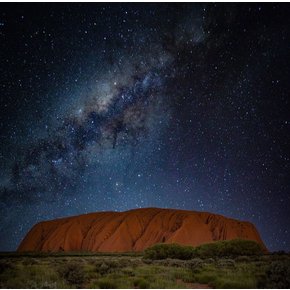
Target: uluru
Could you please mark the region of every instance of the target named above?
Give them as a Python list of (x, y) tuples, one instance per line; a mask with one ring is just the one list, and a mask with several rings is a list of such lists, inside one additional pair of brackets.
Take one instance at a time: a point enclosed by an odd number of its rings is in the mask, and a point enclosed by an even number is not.
[(225, 217), (220, 215), (203, 212), (170, 209), (152, 208), (144, 208), (140, 209), (135, 209), (123, 212), (99, 212), (41, 222), (33, 226), (21, 243), (18, 248), (18, 252), (31, 251), (55, 252), (62, 251), (84, 251), (107, 252), (122, 252), (141, 251), (157, 243), (177, 243), (183, 245), (197, 246), (209, 242), (221, 240), (243, 239), (256, 241), (265, 248), (258, 232), (253, 224)]

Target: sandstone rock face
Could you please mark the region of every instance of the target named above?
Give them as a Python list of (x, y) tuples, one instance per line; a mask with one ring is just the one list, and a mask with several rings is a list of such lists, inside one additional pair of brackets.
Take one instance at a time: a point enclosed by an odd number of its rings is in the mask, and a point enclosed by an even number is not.
[(142, 209), (137, 209), (124, 212), (100, 212), (41, 222), (33, 226), (19, 246), (18, 251), (87, 251), (110, 252), (120, 252), (141, 251), (157, 243), (177, 243), (183, 245), (187, 245), (196, 246), (201, 244), (219, 240), (229, 240), (238, 238), (252, 240), (256, 241), (265, 247), (254, 225), (248, 222), (243, 222), (218, 215), (204, 212), (154, 208), (146, 208)]

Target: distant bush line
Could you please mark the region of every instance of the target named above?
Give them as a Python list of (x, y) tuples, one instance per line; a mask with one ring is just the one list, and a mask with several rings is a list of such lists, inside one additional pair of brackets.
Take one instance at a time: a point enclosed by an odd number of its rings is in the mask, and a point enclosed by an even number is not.
[(196, 247), (188, 246), (182, 246), (178, 244), (157, 244), (151, 247), (146, 249), (144, 253), (144, 259), (148, 259), (157, 260), (170, 258), (175, 259), (187, 260), (195, 258), (215, 258), (226, 257), (249, 256), (260, 255), (264, 254), (264, 251), (260, 244), (254, 241), (246, 240), (234, 239), (236, 240), (219, 241), (201, 245)]

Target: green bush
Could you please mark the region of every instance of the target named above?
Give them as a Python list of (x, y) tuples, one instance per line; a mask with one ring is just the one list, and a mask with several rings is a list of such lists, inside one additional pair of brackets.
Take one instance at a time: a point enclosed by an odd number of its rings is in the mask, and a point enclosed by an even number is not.
[(133, 266), (131, 265), (135, 264), (135, 258), (132, 262), (130, 259), (126, 258), (122, 258), (118, 260), (119, 264), (119, 265), (122, 269), (122, 267)]
[(197, 275), (196, 277), (198, 282), (204, 284), (208, 284), (212, 286), (216, 282), (218, 278), (218, 274), (216, 272), (212, 271), (213, 272), (203, 272)]
[(104, 275), (115, 272), (118, 268), (122, 268), (126, 266), (119, 262), (121, 261), (108, 260), (109, 259), (105, 260), (100, 260), (95, 262), (96, 270), (96, 272), (102, 275)]
[(196, 271), (194, 270), (198, 269), (203, 266), (204, 263), (202, 259), (198, 258), (193, 258), (195, 259), (192, 259), (186, 262), (185, 266), (193, 271)]
[(98, 267), (96, 268), (97, 272), (101, 274), (102, 275), (108, 274), (111, 270), (109, 265), (107, 263), (103, 263)]
[(263, 250), (261, 246), (254, 241), (237, 239), (235, 240), (219, 241), (211, 243), (201, 245), (195, 248), (195, 256), (203, 258), (210, 257), (233, 257), (243, 255), (248, 256), (259, 255), (263, 254)]
[(211, 264), (215, 263), (215, 259), (211, 258), (206, 258), (208, 259), (204, 259), (204, 262), (207, 264)]
[(219, 259), (217, 263), (217, 266), (223, 268), (235, 268), (236, 266), (235, 261), (232, 259)]
[(77, 285), (81, 285), (85, 280), (85, 272), (83, 268), (83, 267), (76, 263), (69, 263), (59, 267), (58, 272), (62, 278), (64, 278), (68, 283)]
[(194, 271), (193, 274), (195, 281), (199, 283), (206, 284), (214, 288), (220, 289), (221, 288), (239, 288), (237, 289), (246, 288), (256, 288), (256, 279), (254, 274), (252, 273), (250, 267), (249, 269), (244, 267), (227, 268), (219, 267), (215, 265), (205, 265), (197, 271)]
[(102, 278), (104, 279), (99, 280), (97, 283), (100, 289), (114, 289), (118, 288), (118, 287), (117, 283), (107, 278)]
[(290, 288), (290, 261), (284, 260), (285, 261), (281, 261), (277, 262), (277, 261), (271, 263), (269, 267), (266, 270), (266, 274), (260, 277), (259, 278), (258, 283), (258, 287), (261, 288), (276, 288), (285, 289)]
[(144, 259), (159, 260), (170, 258), (175, 259), (189, 260), (196, 257), (203, 258), (233, 257), (240, 256), (250, 256), (259, 255), (263, 254), (263, 249), (259, 244), (254, 241), (248, 240), (243, 240), (237, 239), (235, 240), (219, 241), (201, 245), (195, 248), (190, 246), (183, 246), (176, 244), (158, 244), (146, 249), (144, 253)]
[(26, 266), (38, 264), (38, 260), (30, 257), (26, 258), (25, 258), (22, 263), (23, 263), (24, 266)]
[(194, 248), (189, 246), (183, 246), (176, 244), (157, 244), (147, 249), (146, 248), (144, 255), (144, 259), (158, 260), (170, 258), (175, 259), (189, 260), (189, 259), (193, 258), (194, 250)]
[(168, 259), (168, 266), (173, 267), (179, 267), (183, 268), (185, 266), (185, 262), (183, 261), (181, 261), (177, 259)]
[(139, 279), (135, 279), (133, 283), (134, 287), (134, 288), (145, 289), (151, 288), (150, 287), (150, 283), (146, 281), (146, 280), (142, 278), (137, 278)]
[(122, 273), (126, 276), (131, 276), (131, 277), (135, 276), (134, 270), (132, 268), (126, 267), (128, 268), (122, 268), (121, 273)]

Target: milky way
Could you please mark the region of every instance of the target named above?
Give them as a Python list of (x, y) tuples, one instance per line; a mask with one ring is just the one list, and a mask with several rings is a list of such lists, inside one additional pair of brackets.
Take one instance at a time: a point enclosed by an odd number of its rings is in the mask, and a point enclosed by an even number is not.
[(16, 161), (12, 168), (13, 180), (15, 186), (22, 192), (31, 196), (33, 192), (44, 191), (48, 188), (52, 192), (72, 186), (79, 181), (82, 171), (92, 159), (92, 155), (102, 154), (105, 149), (110, 148), (114, 149), (119, 146), (126, 145), (137, 146), (139, 141), (139, 137), (145, 134), (149, 130), (151, 114), (154, 114), (154, 109), (160, 102), (162, 81), (158, 72), (151, 71), (139, 76), (134, 76), (133, 83), (128, 86), (118, 88), (112, 95), (94, 99), (87, 103), (85, 102), (84, 108), (78, 109), (75, 116), (70, 116), (61, 121), (63, 125), (48, 133), (49, 137), (39, 140), (26, 151), (22, 155), (23, 159)]
[(0, 250), (14, 250), (30, 227), (38, 221), (104, 210), (125, 210), (138, 207), (162, 207), (207, 211), (254, 222), (270, 250), (290, 249), (289, 218), (289, 151), (287, 147), (290, 123), (288, 110), (289, 72), (289, 10), (287, 5), (271, 5), (249, 4), (234, 5), (212, 4), (149, 4), (1, 4), (0, 25), (0, 48), (1, 54), (0, 77), (1, 103), (0, 126), (1, 139), (0, 164), (1, 171), (0, 180)]

